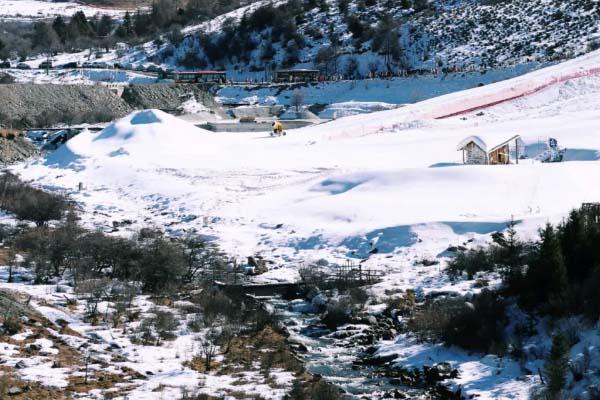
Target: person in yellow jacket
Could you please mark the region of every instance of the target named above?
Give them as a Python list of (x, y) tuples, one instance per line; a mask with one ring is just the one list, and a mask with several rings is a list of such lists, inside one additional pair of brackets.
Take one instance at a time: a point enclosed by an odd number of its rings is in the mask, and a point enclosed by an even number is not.
[(283, 124), (280, 121), (276, 121), (272, 123), (272, 127), (273, 131), (272, 132), (272, 136), (282, 136), (284, 128)]

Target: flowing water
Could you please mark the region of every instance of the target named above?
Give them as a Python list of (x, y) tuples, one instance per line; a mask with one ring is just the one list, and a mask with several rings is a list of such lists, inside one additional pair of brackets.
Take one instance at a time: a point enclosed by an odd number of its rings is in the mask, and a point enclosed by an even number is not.
[(352, 333), (359, 334), (369, 327), (365, 325), (351, 325), (348, 330), (331, 332), (318, 326), (320, 321), (318, 315), (313, 314), (290, 311), (290, 302), (279, 299), (271, 299), (267, 302), (274, 307), (290, 334), (290, 339), (307, 347), (308, 351), (302, 355), (306, 368), (310, 373), (319, 375), (328, 381), (343, 389), (349, 399), (375, 399), (382, 398), (386, 391), (399, 390), (411, 398), (417, 398), (425, 395), (423, 391), (390, 384), (389, 379), (378, 375), (372, 367), (355, 368), (353, 362), (359, 360), (364, 347), (353, 343), (351, 337), (344, 338), (346, 332), (350, 337)]

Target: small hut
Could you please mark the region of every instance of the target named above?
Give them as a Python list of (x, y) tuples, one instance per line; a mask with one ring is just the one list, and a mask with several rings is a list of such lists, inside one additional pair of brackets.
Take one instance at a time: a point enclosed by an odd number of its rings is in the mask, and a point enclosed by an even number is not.
[(487, 143), (481, 138), (477, 136), (470, 136), (462, 140), (457, 147), (457, 151), (462, 151), (463, 157), (463, 163), (468, 164), (478, 164), (505, 165), (513, 162), (517, 163), (524, 150), (524, 143), (518, 134), (511, 137), (502, 139)]

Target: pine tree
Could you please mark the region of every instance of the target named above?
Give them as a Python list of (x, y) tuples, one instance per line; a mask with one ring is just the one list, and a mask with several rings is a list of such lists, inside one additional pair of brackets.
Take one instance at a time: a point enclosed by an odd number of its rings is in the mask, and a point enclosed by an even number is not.
[(523, 257), (524, 245), (519, 239), (515, 228), (516, 222), (512, 218), (507, 227), (506, 236), (501, 244), (502, 250), (502, 262), (504, 269), (504, 282), (511, 292), (518, 292), (522, 279)]
[(54, 20), (52, 24), (52, 27), (58, 36), (61, 42), (65, 43), (67, 36), (67, 25), (64, 20), (62, 16), (57, 16)]
[(566, 338), (561, 334), (555, 334), (552, 339), (552, 345), (550, 353), (544, 364), (544, 375), (547, 381), (546, 384), (548, 396), (551, 399), (559, 399), (562, 391), (566, 383), (566, 376), (568, 368), (569, 354), (569, 347)]
[(304, 387), (301, 380), (297, 379), (295, 379), (292, 386), (289, 396), (291, 400), (306, 400), (309, 398), (308, 397), (305, 392)]
[(543, 239), (540, 256), (545, 267), (547, 278), (547, 291), (548, 311), (553, 315), (557, 316), (564, 312), (564, 308), (566, 303), (566, 296), (568, 288), (568, 284), (566, 267), (559, 240), (553, 227), (549, 223), (541, 234)]
[(522, 291), (522, 295), (530, 307), (542, 306), (542, 310), (554, 316), (560, 316), (564, 311), (568, 289), (568, 283), (566, 267), (559, 240), (555, 230), (549, 223), (540, 233), (541, 237), (541, 242), (528, 270), (526, 279), (527, 285), (527, 289)]

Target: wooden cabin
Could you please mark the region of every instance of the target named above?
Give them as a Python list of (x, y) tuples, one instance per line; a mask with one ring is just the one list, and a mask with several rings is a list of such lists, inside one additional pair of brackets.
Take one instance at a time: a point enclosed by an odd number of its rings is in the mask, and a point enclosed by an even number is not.
[(523, 152), (524, 148), (524, 144), (519, 135), (510, 137), (489, 143), (487, 143), (481, 138), (477, 136), (470, 136), (462, 140), (457, 146), (457, 150), (462, 152), (463, 164), (496, 165), (504, 165), (518, 162), (520, 156)]

